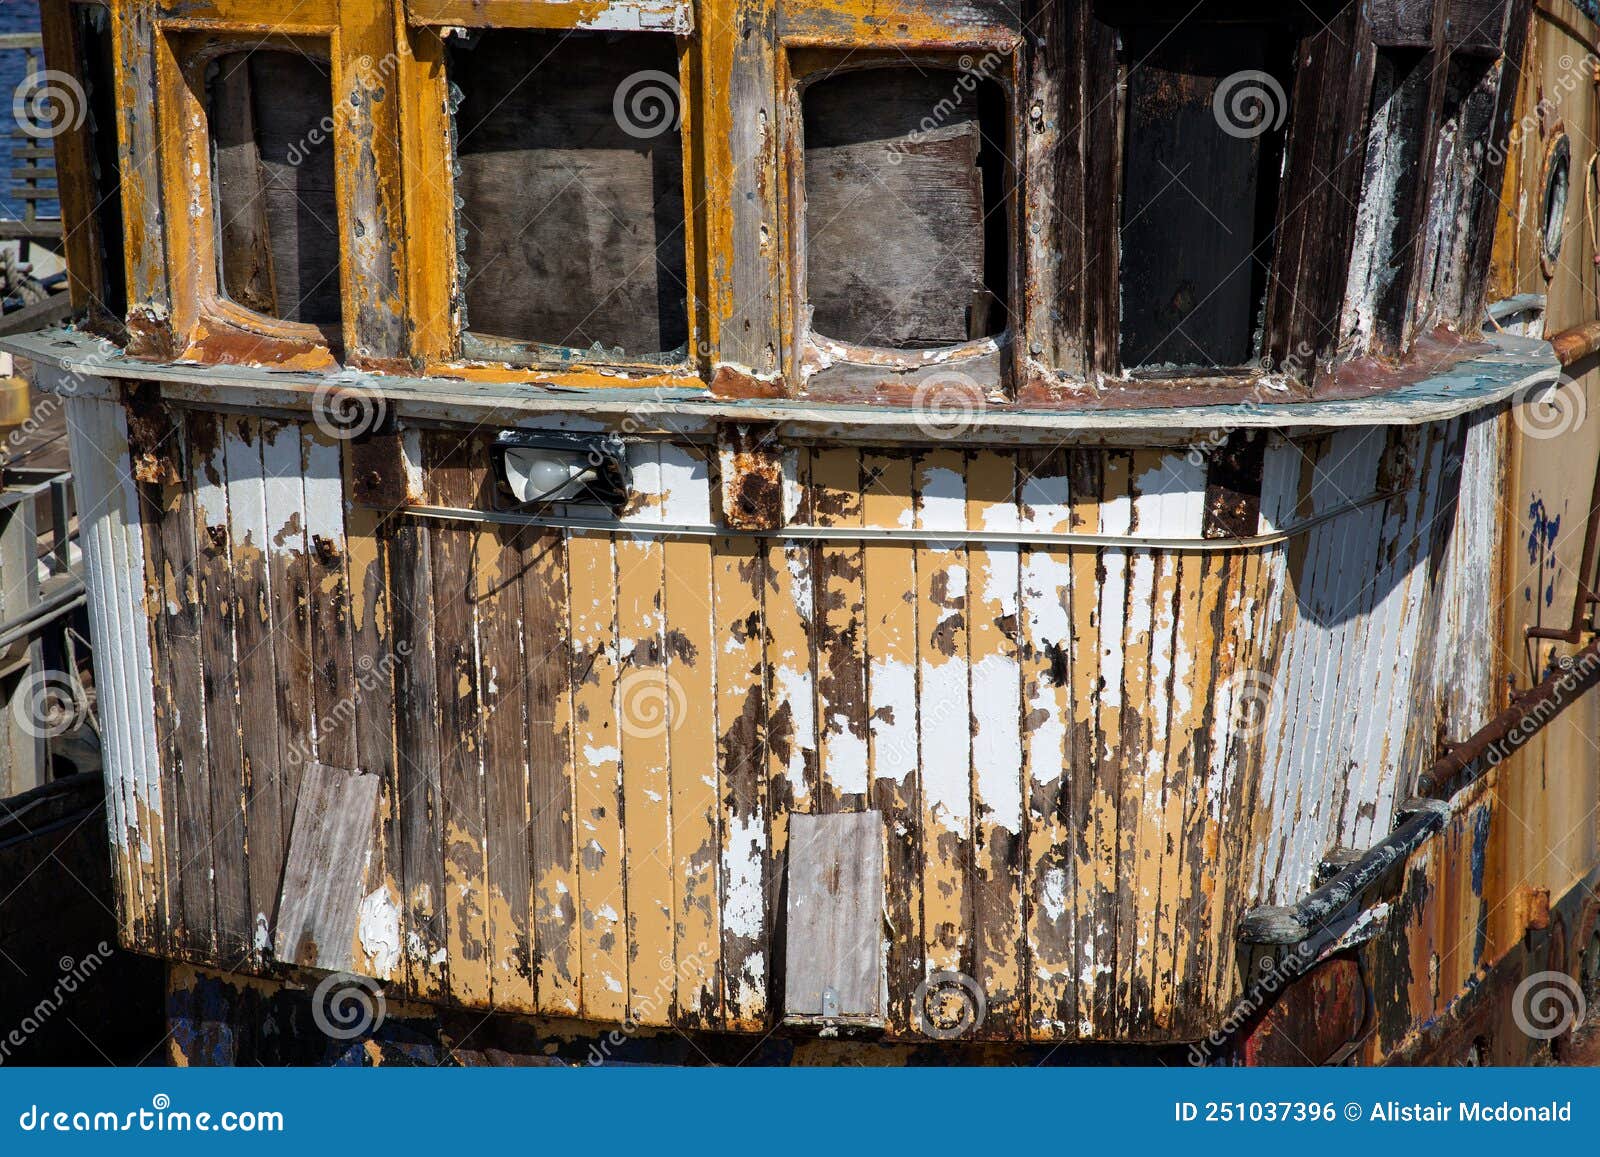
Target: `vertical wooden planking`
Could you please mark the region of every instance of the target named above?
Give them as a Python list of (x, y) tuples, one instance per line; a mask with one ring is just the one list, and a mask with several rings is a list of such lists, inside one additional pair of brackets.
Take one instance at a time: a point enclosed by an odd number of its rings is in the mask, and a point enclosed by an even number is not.
[(410, 990), (421, 999), (442, 1000), (449, 990), (441, 758), (430, 530), (418, 520), (400, 519), (395, 528), (392, 547), (394, 628), (397, 649), (406, 648), (395, 677), (395, 734), (397, 802), (402, 884), (402, 924)]
[[(670, 538), (664, 543), (665, 658), (669, 697), (670, 804), (672, 817), (674, 930), (676, 943), (675, 1015), (678, 1024), (692, 1028), (715, 1028), (721, 1021), (719, 868), (720, 862), (719, 788), (714, 727), (708, 724), (707, 708), (715, 703), (718, 634), (712, 611), (712, 544), (704, 539)], [(709, 464), (702, 451), (665, 442), (660, 447), (662, 518), (671, 525), (704, 525), (712, 522)]]
[[(887, 958), (889, 992), (888, 1023), (897, 1032), (909, 1032), (915, 1026), (911, 997), (925, 977), (921, 893), (923, 838), (919, 749), (919, 691), (917, 667), (918, 590), (914, 544), (869, 539), (864, 545), (865, 614), (872, 807), (882, 813), (886, 831), (888, 879), (896, 882), (885, 895), (890, 931)], [(914, 524), (915, 505), (912, 455), (903, 453), (865, 455), (862, 462), (862, 501), (864, 522), (871, 527), (901, 527)]]
[[(467, 1005), (488, 1006), (493, 988), (486, 901), (487, 879), (483, 776), (477, 681), (479, 667), (473, 598), (474, 528), (443, 522), (431, 534), (434, 634), (438, 703), (437, 722), (443, 821), (446, 935), (450, 989), (453, 1000)], [(473, 507), (479, 501), (476, 483), (481, 477), (481, 443), (456, 433), (439, 433), (427, 443), (429, 501), (440, 505)]]
[[(1148, 977), (1151, 969), (1150, 940), (1153, 930), (1146, 917), (1156, 889), (1150, 850), (1157, 834), (1148, 826), (1148, 781), (1152, 756), (1148, 726), (1164, 689), (1157, 690), (1153, 667), (1159, 652), (1153, 637), (1165, 625), (1170, 643), (1170, 623), (1157, 623), (1163, 596), (1169, 594), (1158, 582), (1158, 553), (1147, 548), (1128, 551), (1126, 577), (1126, 610), (1119, 663), (1108, 660), (1102, 673), (1108, 683), (1120, 679), (1122, 696), (1121, 725), (1119, 734), (1118, 857), (1116, 981), (1116, 1031), (1122, 1038), (1142, 1032), (1148, 1009)], [(1133, 531), (1143, 533), (1142, 514), (1159, 523), (1160, 499), (1137, 501), (1138, 481), (1160, 468), (1161, 451), (1143, 450), (1132, 453), (1127, 473), (1107, 471), (1107, 507), (1119, 501), (1129, 504)], [(1111, 619), (1103, 609), (1103, 622)]]
[(486, 908), (492, 991), (495, 1007), (519, 1011), (534, 1011), (533, 948), (529, 909), (531, 891), (528, 738), (525, 704), (526, 667), (520, 575), (525, 565), (524, 542), (531, 535), (508, 527), (486, 526), (477, 531), (472, 588), (479, 644), (476, 674), (485, 804)]
[(231, 966), (244, 962), (253, 940), (246, 862), (243, 755), (240, 736), (238, 670), (234, 639), (235, 600), (229, 545), (228, 480), (223, 420), (215, 415), (192, 413), (187, 416), (187, 431), (196, 479), (195, 495), (196, 533), (200, 548), (196, 559), (197, 591), (206, 611), (202, 625), (201, 648), (207, 743), (215, 898), (214, 951), (218, 961)]
[(157, 657), (164, 701), (171, 709), (164, 731), (164, 764), (177, 787), (167, 806), (165, 821), (179, 853), (179, 874), (170, 881), (180, 897), (174, 945), (182, 956), (202, 958), (211, 951), (214, 898), (214, 840), (208, 784), (210, 779), (205, 726), (204, 670), (201, 639), (204, 611), (198, 587), (193, 465), (180, 411), (175, 417), (169, 451), (179, 480), (150, 489), (159, 501), (159, 517), (152, 529), (163, 613), (158, 620)]
[[(958, 543), (926, 542), (917, 547), (916, 574), (919, 610), (917, 641), (919, 682), (923, 848), (922, 906), (926, 972), (972, 972), (972, 897), (968, 886), (971, 867), (971, 704), (967, 655), (969, 586), (966, 550)], [(938, 448), (921, 455), (916, 468), (916, 526), (923, 530), (966, 530), (967, 520), (966, 460), (960, 450)]]
[(572, 641), (567, 574), (567, 539), (562, 531), (545, 531), (533, 537), (527, 546), (522, 583), (529, 760), (530, 809), (533, 821), (531, 903), (537, 967), (536, 998), (540, 1011), (558, 1015), (579, 1013), (581, 1005), (581, 934), (579, 924), (580, 851), (576, 838), (576, 771), (573, 758)]
[[(1135, 1010), (1141, 1036), (1154, 1037), (1168, 1030), (1173, 1010), (1173, 988), (1181, 971), (1176, 948), (1175, 895), (1186, 833), (1182, 827), (1187, 779), (1178, 777), (1177, 752), (1187, 750), (1192, 731), (1181, 728), (1191, 715), (1194, 696), (1190, 682), (1192, 654), (1185, 645), (1187, 598), (1199, 592), (1194, 576), (1180, 582), (1181, 555), (1173, 550), (1155, 554), (1154, 606), (1147, 697), (1142, 709), (1146, 723), (1141, 852), (1138, 909), (1144, 935), (1138, 942), (1136, 982), (1145, 991)], [(1133, 479), (1135, 518), (1140, 533), (1163, 537), (1198, 538), (1202, 535), (1206, 479), (1201, 460), (1181, 451), (1164, 452)]]
[[(766, 652), (766, 738), (770, 784), (768, 792), (773, 810), (773, 854), (780, 864), (786, 831), (781, 817), (792, 811), (812, 811), (818, 798), (818, 741), (816, 719), (816, 656), (811, 643), (816, 615), (816, 588), (810, 543), (787, 541), (773, 541), (765, 550), (765, 606), (762, 610)], [(799, 445), (783, 451), (781, 462), (785, 517), (810, 520), (811, 452)], [(718, 601), (717, 624), (731, 623)], [(728, 580), (718, 571), (718, 593)]]
[[(765, 707), (769, 829), (769, 880), (786, 879), (789, 815), (813, 813), (820, 797), (815, 656), (816, 606), (814, 551), (810, 543), (787, 539), (769, 541), (764, 550), (763, 637), (766, 655)], [(778, 451), (784, 519), (808, 523), (811, 517), (809, 497), (810, 449), (790, 446)], [(783, 986), (782, 970), (788, 954), (774, 954), (772, 983), (775, 990)]]
[[(1076, 834), (1072, 842), (1075, 886), (1073, 902), (1081, 916), (1075, 927), (1078, 1033), (1089, 1036), (1104, 1019), (1097, 1010), (1108, 1006), (1114, 958), (1114, 928), (1102, 913), (1113, 910), (1116, 885), (1116, 803), (1113, 779), (1107, 788), (1100, 785), (1101, 753), (1107, 741), (1098, 726), (1097, 710), (1101, 692), (1099, 584), (1101, 559), (1097, 547), (1077, 547), (1067, 552), (1070, 574), (1069, 610), (1072, 641), (1069, 668), (1071, 708), (1067, 741), (1070, 813), (1068, 821)], [(1105, 454), (1081, 449), (1068, 455), (1071, 528), (1082, 533), (1098, 533), (1101, 528), (1101, 499)]]
[(766, 782), (767, 755), (762, 734), (766, 714), (763, 673), (765, 656), (762, 614), (763, 552), (751, 539), (718, 539), (713, 552), (713, 604), (718, 643), (716, 710), (718, 776), (721, 787), (722, 845), (720, 891), (722, 928), (724, 1027), (730, 1030), (759, 1030), (765, 1026), (768, 1008), (770, 944), (770, 893), (765, 875), (770, 846)]
[[(820, 787), (818, 811), (859, 810), (864, 805), (868, 774), (863, 623), (864, 602), (861, 543), (817, 544), (815, 570), (817, 601), (816, 633)], [(817, 526), (858, 527), (862, 524), (860, 457), (854, 448), (820, 448), (813, 452), (811, 471), (811, 505)]]
[(266, 523), (267, 605), (273, 640), (274, 698), (278, 739), (279, 795), (284, 833), (291, 832), (301, 773), (314, 754), (312, 711), (309, 575), (307, 559), (301, 427), (297, 424), (263, 421), (260, 428)]
[[(1024, 854), (1021, 671), (1018, 652), (1020, 548), (997, 544), (969, 550), (970, 569), (968, 632), (972, 717), (973, 975), (988, 998), (984, 1034), (1014, 1040), (1025, 1032), (1023, 959), (1026, 949), (1023, 921), (1022, 876)], [(1019, 528), (1015, 455), (1011, 452), (977, 451), (967, 463), (967, 528), (1008, 533)]]
[[(346, 570), (346, 540), (341, 442), (314, 426), (304, 426), (302, 443), (309, 578), (311, 635), (314, 659), (312, 684), (317, 755), (320, 763), (358, 771), (355, 735), (355, 678), (350, 623), (350, 593)], [(465, 597), (465, 590), (457, 593), (458, 600)]]
[[(1099, 634), (1095, 808), (1103, 855), (1101, 905), (1091, 919), (1095, 948), (1094, 967), (1103, 980), (1095, 989), (1092, 1016), (1096, 1033), (1107, 1036), (1117, 1031), (1120, 1011), (1127, 1007), (1123, 922), (1131, 879), (1132, 835), (1125, 805), (1129, 762), (1135, 751), (1128, 734), (1139, 722), (1138, 704), (1127, 704), (1127, 673), (1133, 664), (1126, 650), (1139, 640), (1130, 626), (1129, 589), (1133, 573), (1128, 550), (1107, 547), (1101, 553), (1098, 598)], [(1132, 511), (1129, 484), (1131, 461), (1129, 454), (1108, 452), (1102, 460), (1099, 497), (1099, 532), (1110, 535), (1132, 532)]]
[[(1075, 939), (1077, 930), (1075, 869), (1067, 823), (1072, 759), (1066, 722), (1071, 716), (1072, 621), (1068, 609), (1072, 595), (1072, 570), (1065, 550), (1030, 545), (1023, 550), (1020, 583), (1020, 623), (1022, 666), (1022, 714), (1027, 774), (1027, 840), (1024, 865), (1028, 948), (1028, 1028), (1032, 1037), (1053, 1039), (1073, 1035), (1078, 1019)], [(1021, 462), (1021, 529), (1030, 532), (1059, 532), (1071, 529), (1073, 513), (1067, 451), (1024, 456)]]
[[(674, 913), (674, 853), (668, 732), (681, 691), (671, 680), (666, 666), (664, 549), (661, 539), (647, 535), (619, 536), (616, 540), (619, 732), (623, 781), (624, 863), (626, 872), (629, 1016), (639, 1024), (669, 1024), (676, 1000)], [(662, 522), (664, 496), (658, 443), (635, 443), (630, 458), (634, 481), (626, 518), (648, 524)]]
[(628, 995), (627, 929), (622, 813), (622, 776), (617, 703), (619, 669), (615, 563), (611, 536), (575, 532), (568, 541), (574, 775), (574, 809), (580, 870), (579, 880), (582, 1014), (593, 1019), (621, 1020), (626, 1015)]
[[(401, 980), (404, 974), (402, 918), (403, 899), (399, 777), (396, 745), (395, 698), (398, 669), (412, 658), (396, 630), (389, 584), (395, 524), (383, 512), (352, 504), (346, 510), (347, 573), (350, 587), (352, 636), (356, 684), (356, 738), (358, 766), (364, 773), (379, 776), (378, 833), (367, 873), (357, 932), (358, 967), (365, 973), (386, 980)], [(353, 493), (353, 455), (343, 456), (345, 493)]]
[(248, 879), (253, 952), (266, 957), (273, 949), (272, 923), (281, 886), (287, 836), (280, 793), (278, 740), (279, 726), (273, 697), (260, 692), (275, 685), (274, 642), (270, 619), (267, 562), (269, 538), (259, 420), (236, 414), (224, 418), (224, 454), (226, 459), (230, 549), (233, 573), (235, 653), (240, 687), (239, 710), (249, 861)]

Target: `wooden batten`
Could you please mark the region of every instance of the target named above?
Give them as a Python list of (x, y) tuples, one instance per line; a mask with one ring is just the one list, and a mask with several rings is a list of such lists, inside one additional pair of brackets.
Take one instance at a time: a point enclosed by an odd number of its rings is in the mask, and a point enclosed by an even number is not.
[(313, 762), (305, 768), (289, 839), (281, 894), (276, 907), (273, 949), (278, 962), (331, 971), (346, 971), (352, 967), (362, 887), (371, 859), (381, 778)]

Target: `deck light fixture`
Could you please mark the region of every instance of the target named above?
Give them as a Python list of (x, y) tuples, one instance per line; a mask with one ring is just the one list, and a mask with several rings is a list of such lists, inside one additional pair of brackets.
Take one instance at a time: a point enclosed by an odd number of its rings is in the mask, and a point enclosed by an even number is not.
[(614, 435), (581, 435), (558, 431), (503, 431), (494, 442), (494, 457), (500, 488), (518, 507), (562, 504), (601, 505), (618, 514), (625, 505), (631, 488), (631, 475), (627, 464), (625, 443)]

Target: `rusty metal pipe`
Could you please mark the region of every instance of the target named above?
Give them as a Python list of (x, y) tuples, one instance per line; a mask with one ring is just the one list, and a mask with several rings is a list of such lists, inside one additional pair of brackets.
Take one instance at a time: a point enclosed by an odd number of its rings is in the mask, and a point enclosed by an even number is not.
[(1585, 692), (1600, 682), (1600, 636), (1596, 636), (1585, 647), (1563, 662), (1564, 666), (1538, 684), (1514, 697), (1510, 704), (1468, 739), (1449, 748), (1418, 782), (1418, 794), (1438, 798), (1443, 797), (1453, 780), (1481, 758), (1488, 757), (1490, 766), (1494, 766), (1523, 746), (1535, 735), (1562, 713)]

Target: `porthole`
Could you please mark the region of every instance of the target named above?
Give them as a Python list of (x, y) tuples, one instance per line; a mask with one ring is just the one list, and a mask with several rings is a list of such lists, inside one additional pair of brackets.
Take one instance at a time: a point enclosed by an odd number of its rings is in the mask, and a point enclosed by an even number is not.
[(1541, 257), (1546, 276), (1551, 278), (1565, 238), (1570, 181), (1570, 141), (1563, 133), (1555, 139), (1547, 152), (1544, 169), (1542, 202)]

